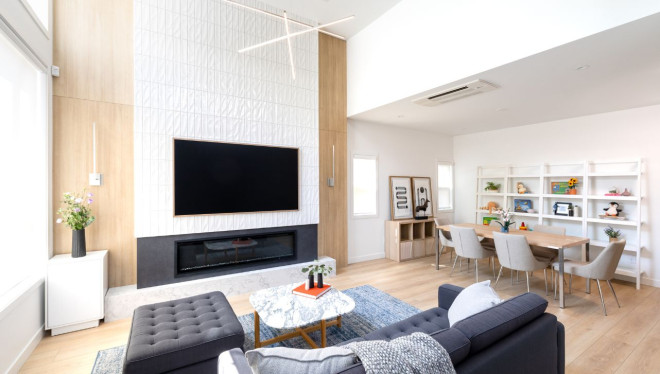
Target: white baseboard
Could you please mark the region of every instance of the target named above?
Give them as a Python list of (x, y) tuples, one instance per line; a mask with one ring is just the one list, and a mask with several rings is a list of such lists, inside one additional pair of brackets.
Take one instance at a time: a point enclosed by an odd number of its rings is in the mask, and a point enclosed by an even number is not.
[(365, 255), (357, 256), (349, 256), (348, 261), (349, 264), (368, 261), (373, 260), (385, 258), (385, 254), (382, 252), (377, 252), (379, 253), (374, 253)]
[(38, 331), (34, 334), (28, 343), (23, 349), (18, 357), (14, 361), (11, 365), (6, 373), (9, 374), (18, 374), (20, 369), (27, 360), (39, 343), (43, 337), (45, 333), (45, 325), (42, 325)]

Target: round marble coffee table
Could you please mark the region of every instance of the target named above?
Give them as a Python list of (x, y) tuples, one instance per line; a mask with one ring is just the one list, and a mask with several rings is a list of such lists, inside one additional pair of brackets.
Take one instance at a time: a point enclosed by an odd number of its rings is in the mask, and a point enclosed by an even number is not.
[[(312, 331), (321, 330), (321, 347), (326, 347), (326, 327), (337, 325), (341, 329), (341, 316), (352, 311), (356, 307), (353, 299), (335, 288), (331, 289), (317, 299), (313, 299), (292, 294), (292, 290), (302, 283), (298, 282), (293, 284), (270, 288), (258, 291), (252, 294), (249, 300), (255, 311), (255, 348), (257, 348), (300, 336), (313, 348), (320, 348), (307, 333)], [(295, 329), (292, 332), (263, 341), (260, 340), (260, 320), (270, 327), (280, 329)]]

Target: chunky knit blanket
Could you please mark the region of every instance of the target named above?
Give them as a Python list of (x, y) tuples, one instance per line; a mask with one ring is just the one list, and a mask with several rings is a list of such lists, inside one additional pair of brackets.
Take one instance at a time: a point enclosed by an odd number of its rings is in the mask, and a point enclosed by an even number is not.
[(456, 373), (448, 353), (436, 340), (424, 333), (413, 333), (413, 334), (388, 341), (364, 341), (347, 344), (345, 347), (353, 351), (362, 363), (367, 374), (452, 374)]

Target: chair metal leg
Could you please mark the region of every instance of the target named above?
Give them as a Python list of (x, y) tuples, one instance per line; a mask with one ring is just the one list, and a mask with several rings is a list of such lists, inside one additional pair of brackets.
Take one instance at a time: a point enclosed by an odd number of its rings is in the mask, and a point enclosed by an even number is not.
[(547, 276), (547, 269), (543, 269), (544, 271), (544, 280), (546, 295), (547, 296), (549, 295), (548, 291)]
[(604, 315), (607, 316), (606, 309), (604, 302), (604, 300), (600, 284), (600, 282), (597, 278), (596, 280), (597, 284), (601, 301), (602, 306)]
[(495, 257), (493, 256), (491, 256), (492, 262), (492, 266), (493, 276), (496, 277), (495, 268)]
[(511, 285), (515, 284), (514, 283), (513, 278), (513, 272), (515, 272), (511, 269), (510, 269)]
[(516, 271), (516, 282), (520, 282), (519, 276), (519, 272), (517, 269)]
[(553, 280), (554, 296), (554, 300), (557, 300), (557, 295), (558, 284), (559, 283), (555, 284), (556, 281), (557, 283), (559, 278), (557, 273), (555, 276), (554, 272), (554, 268), (553, 270)]
[[(571, 272), (569, 279), (569, 294), (572, 294), (572, 274)], [(587, 282), (589, 282), (589, 279), (587, 279)]]
[(496, 281), (493, 287), (494, 288), (495, 288), (499, 280), (502, 273), (502, 272), (503, 267), (501, 266), (500, 266), (499, 272), (497, 276)]
[(450, 276), (452, 275), (456, 265), (456, 263), (459, 259), (459, 258), (458, 254), (455, 259), (454, 260), (454, 261), (451, 272), (450, 271)]
[(530, 292), (530, 287), (529, 272), (525, 272), (527, 281), (527, 291)]
[(618, 298), (615, 292), (612, 284), (610, 280), (607, 280), (607, 284), (608, 284), (614, 296), (616, 301), (619, 308), (621, 308), (621, 307), (619, 303)]
[(475, 259), (475, 267), (476, 281), (478, 284), (479, 280), (479, 276), (478, 263), (478, 259)]

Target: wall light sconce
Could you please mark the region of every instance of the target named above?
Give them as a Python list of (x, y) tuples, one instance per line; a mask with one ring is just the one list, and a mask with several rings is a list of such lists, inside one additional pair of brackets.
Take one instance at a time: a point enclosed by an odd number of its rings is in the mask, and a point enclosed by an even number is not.
[(97, 172), (97, 164), (96, 129), (96, 125), (97, 124), (93, 123), (92, 130), (93, 152), (93, 173), (89, 173), (89, 186), (102, 186), (102, 174)]

